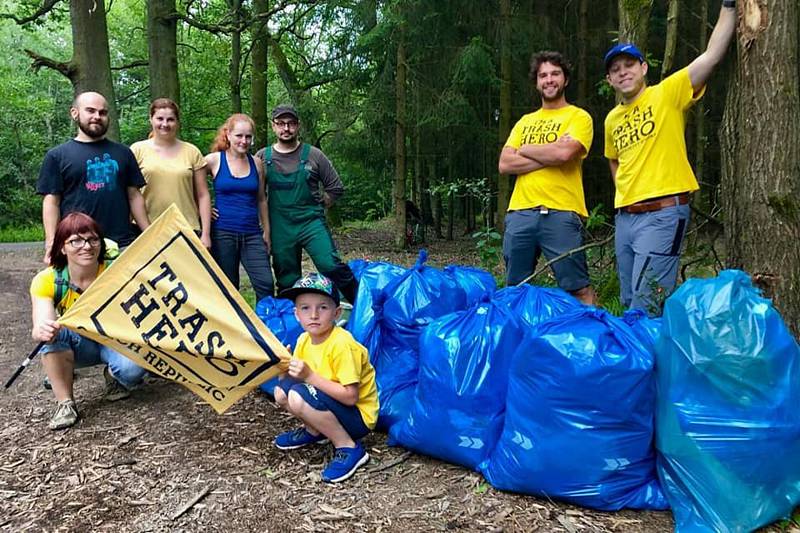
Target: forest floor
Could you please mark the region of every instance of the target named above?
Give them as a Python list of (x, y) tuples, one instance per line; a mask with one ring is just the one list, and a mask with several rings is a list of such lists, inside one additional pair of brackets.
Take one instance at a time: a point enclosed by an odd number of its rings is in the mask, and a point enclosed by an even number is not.
[[(318, 474), (331, 455), (331, 448), (322, 446), (285, 453), (274, 448), (271, 441), (279, 433), (296, 425), (260, 392), (250, 394), (221, 417), (181, 385), (152, 378), (128, 400), (109, 404), (102, 401), (103, 379), (99, 367), (78, 370), (75, 395), (83, 418), (74, 428), (54, 433), (46, 427), (54, 406), (52, 393), (42, 388), (43, 369), (38, 362), (27, 369), (11, 388), (0, 393), (0, 531), (138, 531), (385, 531), (565, 531), (569, 533), (597, 531), (648, 532), (671, 531), (672, 523), (670, 512), (600, 512), (538, 498), (501, 492), (488, 486), (479, 475), (464, 468), (387, 446), (384, 434), (373, 434), (364, 439), (372, 460), (349, 481), (335, 486), (321, 483)], [(0, 301), (7, 302), (0, 309), (0, 376), (4, 382), (31, 348), (28, 288), (31, 277), (42, 267), (40, 248), (8, 249), (0, 252)], [(412, 265), (417, 252), (392, 252), (390, 234), (379, 226), (343, 232), (336, 238), (347, 259), (358, 257)], [(432, 264), (479, 264), (472, 242), (465, 238), (451, 242), (435, 240), (428, 244)], [(175, 516), (200, 495), (199, 501), (179, 516)]]

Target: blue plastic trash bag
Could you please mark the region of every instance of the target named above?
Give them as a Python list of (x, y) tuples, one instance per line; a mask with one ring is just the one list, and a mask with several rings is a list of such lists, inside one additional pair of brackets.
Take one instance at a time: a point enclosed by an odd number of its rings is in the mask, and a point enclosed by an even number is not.
[(370, 263), (365, 259), (354, 259), (348, 262), (348, 265), (353, 273), (354, 276), (357, 281), (360, 281), (363, 271)]
[[(303, 332), (302, 327), (297, 320), (294, 314), (294, 303), (289, 299), (273, 298), (268, 296), (258, 302), (255, 310), (256, 314), (272, 332), (283, 345), (288, 345), (294, 348), (298, 338)], [(277, 377), (260, 384), (259, 388), (271, 396), (277, 383)]]
[(380, 405), (378, 428), (387, 431), (394, 424), (403, 420), (410, 410), (417, 381), (419, 350), (419, 337), (423, 329), (433, 320), (466, 307), (466, 294), (449, 275), (438, 269), (426, 266), (427, 252), (422, 250), (415, 265), (386, 286), (379, 325), (380, 338), (377, 350), (370, 352), (370, 359), (375, 369)]
[(658, 472), (674, 513), (676, 529), (680, 533), (706, 531), (733, 532), (753, 530), (790, 514), (800, 500), (800, 349), (770, 301), (762, 297), (742, 271), (726, 270), (713, 279), (687, 281), (666, 301), (661, 338), (657, 348), (657, 424)]
[(469, 266), (453, 265), (449, 265), (444, 268), (445, 273), (453, 278), (458, 286), (465, 292), (466, 298), (465, 306), (470, 307), (482, 301), (485, 295), (490, 295), (494, 293), (497, 288), (495, 279), (489, 272), (479, 268)]
[(624, 322), (602, 310), (590, 307), (580, 307), (529, 330), (513, 357), (509, 381), (504, 429), (496, 448), (480, 468), (487, 480), (497, 488), (566, 500), (579, 505), (602, 510), (618, 510), (623, 508), (664, 509), (667, 504), (656, 479), (653, 416), (655, 405), (655, 389), (652, 358)]
[(534, 326), (555, 316), (560, 315), (570, 310), (580, 307), (583, 304), (563, 290), (555, 288), (547, 288), (526, 284), (503, 288), (494, 295), (494, 300), (508, 305), (517, 316), (529, 324)]
[(361, 270), (356, 301), (352, 310), (346, 327), (357, 341), (366, 347), (371, 354), (379, 349), (380, 341), (379, 320), (383, 313), (383, 303), (386, 298), (386, 288), (389, 283), (398, 278), (406, 272), (406, 268), (385, 262), (371, 262)]
[(411, 410), (403, 422), (391, 427), (390, 444), (398, 443), (406, 448), (450, 462), (474, 468), (487, 457), (499, 438), (502, 427), (510, 362), (514, 351), (524, 336), (523, 326), (506, 305), (485, 301), (467, 310), (445, 316), (427, 326), (420, 339), (419, 377)]
[(632, 331), (647, 349), (650, 353), (655, 354), (655, 347), (660, 334), (662, 323), (661, 317), (654, 318), (650, 318), (645, 311), (638, 309), (632, 309), (625, 311), (622, 319), (630, 326)]

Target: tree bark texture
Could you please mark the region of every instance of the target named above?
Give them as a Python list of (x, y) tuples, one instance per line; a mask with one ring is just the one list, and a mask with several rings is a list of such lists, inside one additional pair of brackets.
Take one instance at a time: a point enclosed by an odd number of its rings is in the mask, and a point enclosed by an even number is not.
[[(232, 113), (242, 113), (241, 87), (241, 59), (242, 55), (241, 40), (241, 30), (235, 29), (231, 34), (231, 54), (229, 66), (229, 83), (231, 99), (231, 109)], [(241, 0), (229, 0), (229, 5), (232, 15), (233, 25), (238, 29), (241, 17)]]
[(798, 3), (794, 0), (740, 0), (737, 7), (740, 16), (737, 31), (737, 67), (730, 83), (722, 130), (723, 156), (723, 202), (726, 215), (725, 233), (728, 251), (728, 266), (745, 270), (772, 300), (795, 335), (800, 335), (800, 197), (800, 80), (798, 76)]
[(266, 13), (269, 8), (269, 0), (253, 0), (253, 11), (255, 21), (251, 27), (252, 48), (251, 53), (252, 62), (251, 75), (251, 114), (256, 126), (255, 138), (256, 148), (260, 148), (266, 146), (270, 129), (268, 111), (268, 101), (267, 97), (268, 81), (267, 75), (268, 61), (267, 19), (262, 19), (259, 15)]
[(619, 32), (619, 42), (630, 42), (635, 44), (645, 56), (648, 42), (649, 26), (649, 19), (653, 4), (653, 0), (619, 0), (618, 6), (620, 23)]
[(406, 115), (405, 111), (406, 103), (406, 61), (404, 37), (403, 31), (401, 28), (398, 42), (396, 56), (395, 101), (396, 106), (395, 121), (395, 176), (393, 186), (393, 194), (395, 210), (395, 225), (394, 240), (395, 246), (401, 249), (406, 247), (406, 206), (405, 202), (406, 192), (406, 149), (405, 140)]
[(76, 94), (88, 91), (94, 91), (104, 95), (108, 102), (110, 119), (107, 137), (119, 141), (119, 124), (110, 64), (110, 58), (106, 17), (104, 2), (93, 0), (70, 0), (70, 10), (73, 44), (73, 54), (69, 78)]
[(669, 0), (668, 6), (667, 23), (667, 28), (664, 57), (663, 58), (661, 73), (661, 79), (665, 78), (673, 67), (677, 45), (679, 10), (680, 4), (679, 0)]
[[(512, 95), (511, 88), (512, 68), (511, 45), (511, 0), (500, 0), (500, 100), (500, 106), (498, 136), (498, 158), (511, 130), (511, 103)], [(495, 226), (501, 234), (504, 230), (504, 220), (511, 194), (510, 177), (506, 175), (498, 174), (497, 191), (497, 216)]]
[(176, 11), (175, 0), (147, 0), (147, 24), (149, 60), (148, 65), (151, 99), (166, 97), (180, 104), (180, 89), (178, 73), (177, 42), (177, 18), (171, 15)]

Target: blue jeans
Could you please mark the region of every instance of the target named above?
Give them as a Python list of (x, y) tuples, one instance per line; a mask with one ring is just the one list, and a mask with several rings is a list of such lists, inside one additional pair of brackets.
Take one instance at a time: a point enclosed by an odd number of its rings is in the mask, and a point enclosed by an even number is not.
[[(533, 273), (541, 253), (549, 260), (568, 251), (583, 246), (583, 226), (579, 217), (575, 212), (549, 209), (546, 215), (538, 209), (525, 209), (509, 212), (505, 219), (505, 230), (503, 244), (503, 252), (506, 268), (506, 278), (507, 286), (517, 285)], [(571, 292), (582, 289), (590, 285), (590, 281), (585, 253), (580, 251), (552, 264), (552, 268), (560, 289)]]
[(112, 376), (127, 389), (131, 389), (141, 383), (147, 371), (134, 362), (116, 351), (93, 340), (83, 337), (72, 331), (62, 327), (53, 343), (44, 345), (38, 353), (44, 355), (54, 352), (69, 351), (73, 353), (76, 368), (106, 364)]
[(256, 302), (267, 296), (273, 296), (274, 285), (269, 256), (269, 251), (261, 233), (245, 234), (216, 229), (212, 229), (212, 244), (211, 251), (212, 255), (222, 270), (235, 287), (239, 290), (239, 263), (243, 264), (256, 295)]
[(615, 219), (615, 247), (620, 285), (620, 298), (623, 305), (632, 309), (640, 309), (648, 313), (651, 317), (660, 315), (663, 301), (675, 289), (681, 250), (689, 220), (690, 210), (689, 205), (678, 205), (650, 212), (634, 214), (619, 210)]

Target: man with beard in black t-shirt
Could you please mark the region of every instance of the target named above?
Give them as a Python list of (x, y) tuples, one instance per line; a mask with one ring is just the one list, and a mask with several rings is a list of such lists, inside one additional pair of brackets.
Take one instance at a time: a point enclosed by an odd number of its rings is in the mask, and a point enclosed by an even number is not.
[(107, 100), (100, 94), (95, 92), (85, 92), (77, 95), (70, 109), (71, 118), (79, 127), (75, 138), (48, 151), (42, 164), (37, 184), (37, 193), (43, 196), (42, 214), (46, 243), (44, 262), (49, 263), (50, 252), (57, 223), (68, 213), (78, 211), (86, 213), (100, 224), (105, 236), (115, 241), (122, 248), (130, 244), (136, 237), (136, 233), (130, 222), (132, 217), (141, 230), (145, 229), (149, 224), (143, 197), (139, 189), (146, 184), (134, 156), (128, 147), (106, 139), (109, 120)]

